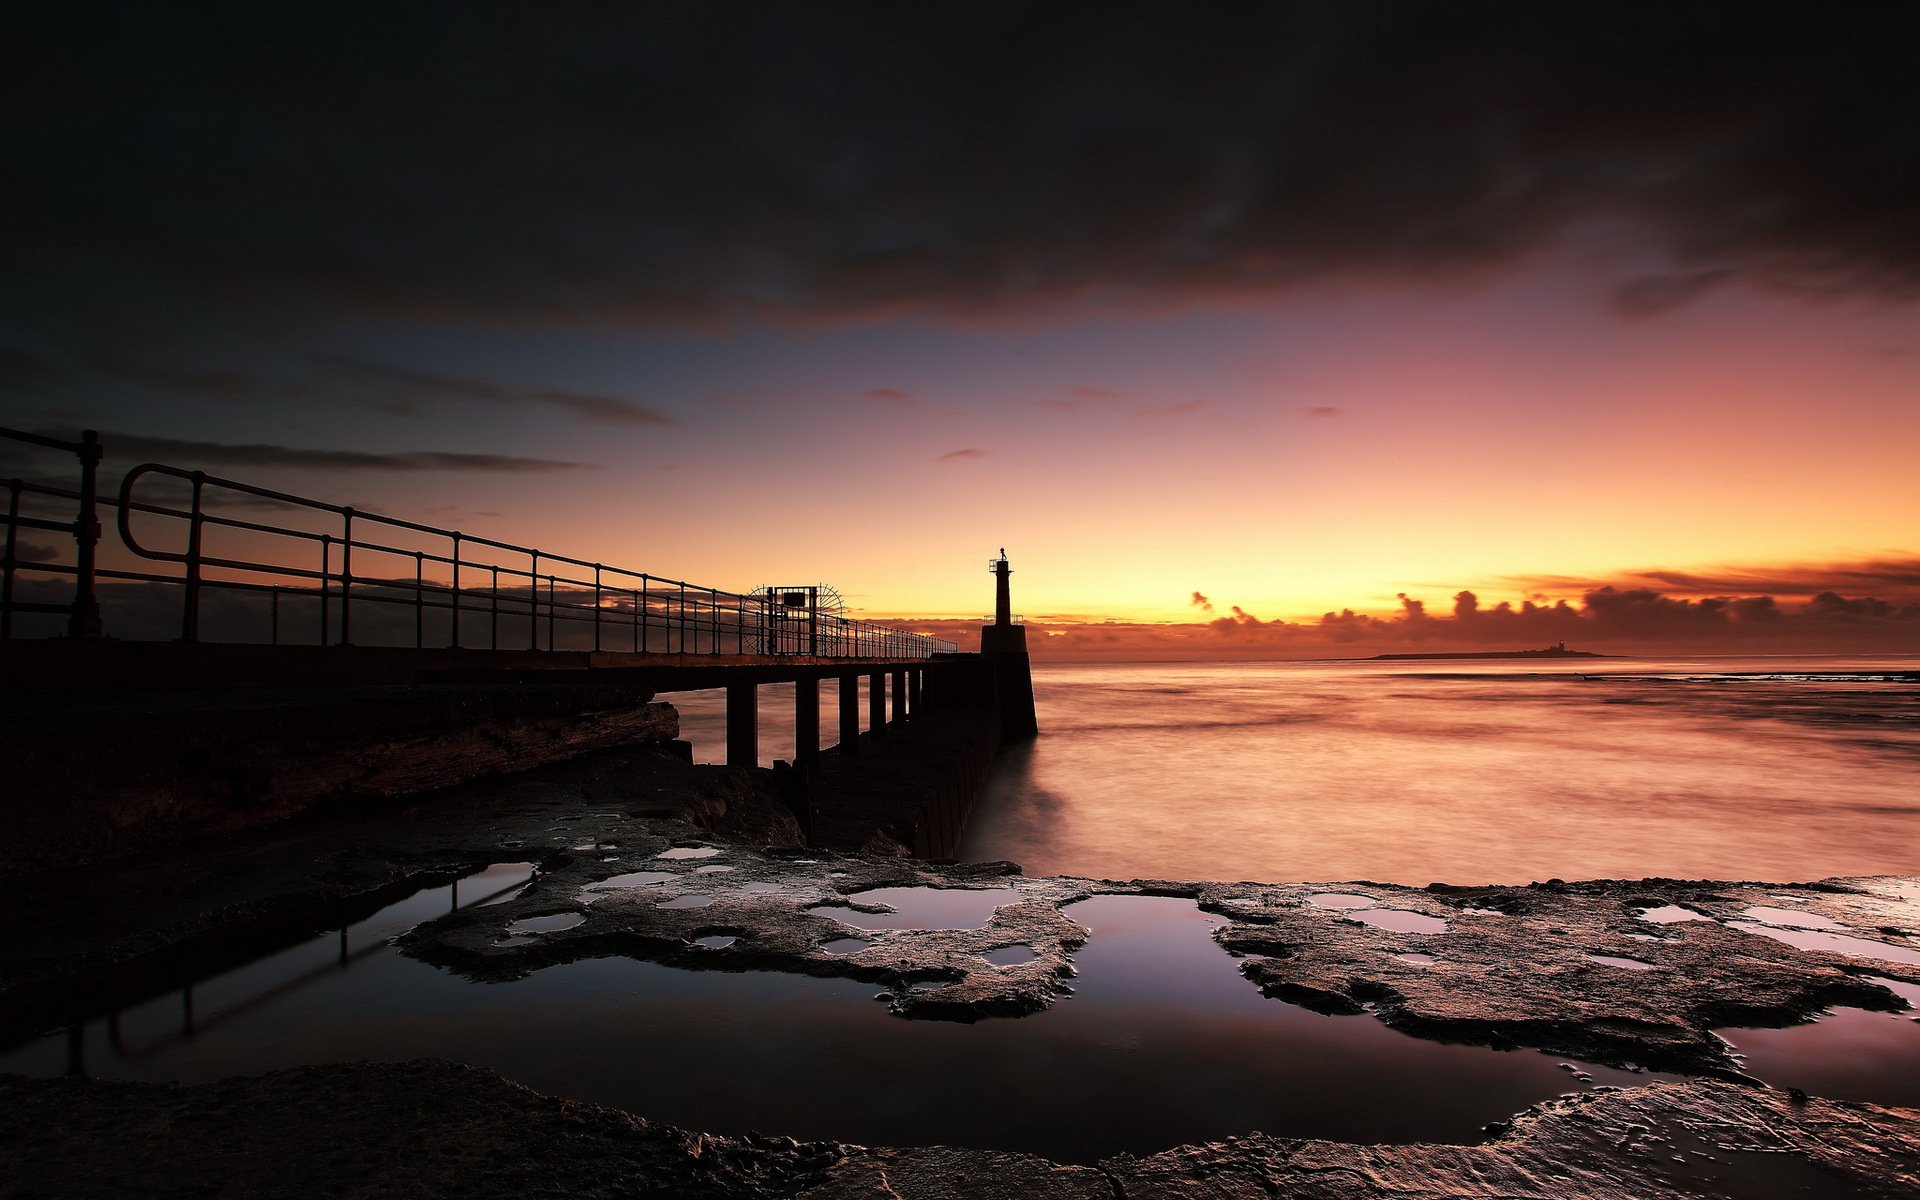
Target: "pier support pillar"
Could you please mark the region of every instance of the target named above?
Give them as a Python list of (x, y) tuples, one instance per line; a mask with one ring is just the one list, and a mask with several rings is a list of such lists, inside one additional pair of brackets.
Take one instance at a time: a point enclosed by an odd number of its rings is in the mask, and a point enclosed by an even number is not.
[(859, 695), (859, 675), (843, 675), (838, 680), (839, 698), (839, 744), (841, 754), (857, 753), (860, 730)]
[(820, 737), (820, 709), (819, 682), (817, 678), (808, 677), (797, 680), (795, 684), (795, 764), (803, 773), (811, 774), (817, 769)]
[(904, 723), (908, 718), (906, 679), (907, 671), (903, 668), (892, 671), (893, 711), (893, 719), (897, 722)]
[(925, 670), (921, 668), (915, 668), (910, 670), (908, 674), (909, 686), (909, 710), (916, 717), (921, 713), (923, 700)]
[(753, 684), (729, 684), (726, 690), (726, 713), (727, 765), (754, 767), (759, 766), (757, 686)]
[(887, 676), (885, 672), (874, 672), (869, 677), (869, 727), (872, 738), (883, 739), (886, 735), (886, 686)]

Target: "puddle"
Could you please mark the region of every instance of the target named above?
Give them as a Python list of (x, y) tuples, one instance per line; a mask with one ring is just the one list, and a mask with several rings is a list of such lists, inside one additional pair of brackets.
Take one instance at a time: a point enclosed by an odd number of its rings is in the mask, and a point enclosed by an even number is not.
[(1891, 991), (1905, 999), (1916, 1009), (1920, 1009), (1920, 984), (1910, 983), (1885, 977), (1867, 976), (1867, 980)]
[[(1776, 1087), (1794, 1087), (1829, 1099), (1911, 1107), (1920, 1106), (1920, 1026), (1911, 1010), (1899, 1013), (1873, 1012), (1855, 1008), (1837, 1008), (1820, 1015), (1813, 1023), (1778, 1029), (1722, 1029), (1715, 1032), (1744, 1055), (1742, 1069)], [(1920, 987), (1904, 985), (1912, 1002)]]
[(656, 854), (655, 859), (680, 860), (701, 859), (714, 857), (722, 853), (721, 849), (710, 847), (674, 847)]
[(576, 927), (584, 922), (585, 918), (582, 914), (571, 912), (528, 918), (511, 922), (508, 927), (510, 934), (546, 933), (562, 931)]
[(738, 890), (743, 894), (785, 894), (787, 889), (776, 883), (755, 881), (742, 885)]
[(1337, 909), (1361, 909), (1372, 908), (1378, 904), (1378, 900), (1372, 897), (1355, 894), (1339, 893), (1319, 893), (1307, 896), (1308, 903), (1321, 907)]
[(693, 944), (710, 949), (723, 949), (731, 946), (740, 940), (738, 936), (711, 935), (694, 939)]
[(1801, 949), (1822, 950), (1857, 957), (1865, 957), (1906, 964), (1920, 965), (1920, 951), (1854, 936), (1800, 928), (1785, 928), (1748, 921), (1727, 921), (1727, 927), (1772, 938)]
[(1832, 930), (1843, 930), (1848, 928), (1841, 923), (1825, 916), (1808, 912), (1763, 906), (1753, 906), (1744, 910), (1741, 916), (1770, 925), (1809, 929)]
[(490, 944), (494, 947), (501, 948), (511, 948), (535, 944), (540, 940), (536, 937), (526, 936), (510, 936), (503, 938), (497, 939)]
[(586, 885), (587, 890), (601, 890), (652, 886), (679, 879), (680, 875), (673, 872), (651, 871), (640, 871), (613, 876), (601, 881)]
[(1392, 931), (1406, 933), (1429, 934), (1445, 932), (1448, 928), (1446, 920), (1404, 910), (1388, 909), (1361, 909), (1345, 912), (1345, 918)]
[(696, 868), (693, 873), (699, 875), (714, 875), (724, 873), (734, 872), (738, 869), (732, 866), (716, 865)]
[(1658, 924), (1672, 924), (1690, 921), (1709, 920), (1705, 915), (1679, 905), (1665, 905), (1643, 910), (1638, 914), (1640, 919)]
[[(901, 1020), (873, 1002), (872, 982), (759, 972), (683, 971), (614, 956), (546, 968), (513, 983), (475, 985), (385, 948), (340, 968), (333, 934), (193, 986), (197, 1031), (181, 1029), (182, 997), (173, 991), (119, 1012), (112, 1039), (102, 1019), (78, 1025), (71, 1036), (81, 1069), (108, 1078), (203, 1081), (312, 1063), (435, 1057), (481, 1065), (543, 1092), (621, 1107), (653, 1120), (734, 1135), (752, 1129), (877, 1145), (963, 1144), (1081, 1163), (1261, 1130), (1273, 1135), (1357, 1142), (1478, 1141), (1480, 1126), (1586, 1083), (1556, 1069), (1551, 1057), (1411, 1039), (1366, 1016), (1327, 1017), (1259, 995), (1210, 936), (1215, 924), (1188, 899), (1096, 896), (1067, 910), (1094, 935), (1076, 954), (1076, 995), (1034, 1017), (965, 1023)], [(54, 1077), (68, 1068), (69, 1039), (64, 1030), (0, 1053), (0, 1070)], [(1636, 1085), (1660, 1077), (1584, 1066), (1595, 1084)], [(831, 948), (860, 948), (865, 940), (847, 938)]]
[(828, 953), (838, 955), (849, 955), (857, 953), (870, 947), (873, 943), (865, 939), (855, 938), (841, 938), (824, 943), (821, 948)]
[(981, 956), (989, 963), (998, 966), (1020, 965), (1034, 961), (1040, 956), (1030, 945), (1016, 945), (991, 949)]
[(1418, 953), (1397, 953), (1392, 956), (1400, 961), (1415, 965), (1431, 965), (1438, 961), (1434, 956)]
[(1615, 956), (1595, 954), (1587, 954), (1588, 960), (1595, 963), (1626, 970), (1635, 971), (1645, 971), (1655, 969), (1655, 964), (1630, 958)]
[(691, 909), (705, 907), (713, 903), (713, 896), (695, 893), (690, 893), (660, 902), (655, 907), (661, 909)]
[(1009, 888), (973, 889), (918, 887), (876, 888), (847, 895), (845, 900), (865, 906), (886, 906), (894, 911), (879, 914), (858, 912), (838, 905), (816, 905), (805, 910), (854, 928), (872, 931), (888, 929), (978, 929), (986, 927), (996, 907), (1022, 899), (1020, 891)]

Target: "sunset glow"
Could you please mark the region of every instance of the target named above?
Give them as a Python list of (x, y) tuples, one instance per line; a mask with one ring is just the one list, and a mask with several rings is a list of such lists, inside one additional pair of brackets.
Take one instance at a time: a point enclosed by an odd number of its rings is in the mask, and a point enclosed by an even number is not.
[[(1444, 618), (1468, 590), (1482, 609), (1645, 588), (1677, 601), (1775, 598), (1783, 647), (1919, 650), (1920, 311), (1905, 248), (1873, 237), (1882, 193), (1809, 178), (1835, 131), (1750, 100), (1775, 45), (1764, 37), (1697, 80), (1683, 132), (1656, 94), (1567, 95), (1552, 61), (1506, 62), (1497, 47), (1516, 27), (1476, 45), (1447, 29), (1431, 52), (1464, 74), (1491, 69), (1488, 97), (1437, 93), (1452, 125), (1404, 129), (1340, 108), (1334, 83), (1291, 104), (1257, 92), (1266, 71), (1226, 48), (1213, 92), (1174, 81), (1151, 85), (1177, 132), (1141, 135), (1114, 159), (1102, 139), (994, 143), (1034, 173), (1024, 185), (994, 180), (977, 145), (938, 168), (875, 166), (902, 133), (879, 116), (848, 124), (843, 105), (904, 96), (885, 81), (764, 79), (765, 94), (725, 95), (652, 63), (691, 95), (692, 124), (743, 149), (717, 166), (669, 130), (587, 132), (573, 78), (584, 46), (549, 29), (534, 38), (547, 119), (582, 139), (567, 147), (510, 125), (498, 99), (446, 85), (503, 144), (409, 158), (448, 129), (445, 113), (358, 126), (365, 158), (388, 163), (411, 202), (394, 207), (356, 189), (356, 157), (315, 133), (298, 165), (270, 147), (323, 116), (280, 99), (224, 132), (262, 157), (246, 174), (219, 148), (200, 176), (148, 155), (138, 106), (105, 117), (71, 80), (46, 76), (51, 129), (105, 140), (97, 157), (33, 171), (39, 246), (22, 248), (4, 321), (7, 423), (37, 430), (103, 429), (113, 468), (153, 459), (734, 590), (794, 578), (834, 583), (862, 613), (963, 629), (988, 602), (981, 558), (1003, 544), (1016, 564), (1016, 607), (1053, 630), (1122, 622), (1146, 653), (1228, 657), (1393, 646), (1412, 634), (1388, 627), (1249, 643), (1253, 622), (1317, 623), (1330, 612), (1393, 619), (1409, 598)], [(1374, 155), (1265, 195), (1225, 167), (1322, 102)], [(188, 117), (218, 99), (129, 39), (92, 68), (125, 71), (173, 137), (197, 145)], [(504, 162), (514, 151), (558, 177), (526, 239), (502, 239)], [(1573, 634), (1711, 652), (1724, 629), (1629, 624)], [(89, 226), (74, 197), (147, 196), (159, 227)], [(1373, 78), (1367, 39), (1333, 18), (1311, 22), (1345, 72)], [(229, 28), (192, 43), (206, 80), (239, 68), (249, 32)], [(521, 47), (509, 31), (467, 48), (456, 74), (497, 74)], [(798, 194), (792, 232), (711, 218), (759, 210), (780, 186)], [(1820, 593), (1892, 607), (1845, 623), (1796, 620)], [(1072, 89), (1021, 77), (1028, 111), (1081, 119)], [(1593, 127), (1547, 117), (1515, 133), (1523, 103), (1596, 107)], [(923, 39), (892, 81), (958, 69)], [(1730, 224), (1730, 188), (1755, 212), (1796, 213), (1764, 228)], [(331, 80), (335, 61), (287, 48), (285, 69)], [(1418, 72), (1385, 83), (1415, 112), (1431, 81)], [(929, 122), (964, 101), (915, 91), (908, 105)], [(1727, 158), (1757, 140), (1772, 146), (1766, 169)], [(1420, 158), (1429, 136), (1461, 157), (1442, 169)], [(1039, 653), (1073, 654), (1083, 637), (1040, 638)], [(1750, 622), (1728, 650), (1755, 651), (1766, 632)], [(227, 225), (228, 203), (281, 218)], [(640, 165), (594, 157), (604, 135)], [(1232, 107), (1255, 93), (1270, 130)], [(800, 163), (782, 156), (782, 136), (814, 148)], [(846, 209), (815, 208), (833, 188), (851, 189)], [(1161, 155), (1191, 156), (1183, 189)], [(1102, 192), (1074, 172), (1118, 172)], [(1698, 170), (1685, 195), (1659, 180)], [(1005, 235), (953, 243), (984, 222)]]

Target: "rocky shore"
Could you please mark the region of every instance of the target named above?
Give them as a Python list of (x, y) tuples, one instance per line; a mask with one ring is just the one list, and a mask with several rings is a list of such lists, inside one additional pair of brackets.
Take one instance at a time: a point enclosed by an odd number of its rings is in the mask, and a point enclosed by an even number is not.
[[(810, 849), (767, 772), (690, 765), (666, 753), (637, 749), (597, 755), (431, 796), (402, 810), (307, 820), (140, 862), (85, 868), (11, 885), (0, 921), (0, 1032), (11, 1039), (145, 995), (164, 982), (220, 969), (371, 910), (413, 888), (511, 858), (537, 864), (534, 881), (508, 900), (424, 923), (400, 940), (401, 952), (475, 980), (511, 980), (574, 959), (617, 955), (699, 969), (775, 971), (856, 978), (882, 989), (897, 1020), (1013, 1020), (1057, 1002), (1088, 933), (1063, 909), (1092, 895), (1185, 896), (1223, 920), (1214, 937), (1253, 989), (1324, 1012), (1362, 1012), (1412, 1035), (1685, 1073), (1694, 1081), (1592, 1091), (1546, 1103), (1491, 1128), (1481, 1145), (1368, 1146), (1253, 1135), (1080, 1167), (968, 1147), (893, 1149), (679, 1131), (622, 1112), (530, 1091), (479, 1068), (439, 1062), (317, 1067), (191, 1086), (10, 1078), (0, 1083), (0, 1143), (9, 1165), (0, 1193), (23, 1196), (230, 1195), (1197, 1196), (1920, 1196), (1920, 1112), (1787, 1094), (1748, 1080), (1713, 1028), (1796, 1023), (1833, 1004), (1900, 1012), (1907, 1002), (1875, 979), (1920, 984), (1920, 881), (1880, 878), (1800, 884), (1649, 880), (1464, 887), (1026, 878), (1014, 864), (940, 865), (898, 853)], [(861, 893), (885, 886), (1004, 889), (1010, 896), (979, 929), (876, 929), (857, 950), (825, 948), (848, 932), (831, 914), (876, 909)], [(1822, 930), (1843, 930), (1886, 947), (1887, 960), (1816, 945)], [(1029, 962), (992, 967), (982, 955), (1011, 945), (1031, 948)], [(513, 937), (509, 925), (559, 915), (570, 927)]]

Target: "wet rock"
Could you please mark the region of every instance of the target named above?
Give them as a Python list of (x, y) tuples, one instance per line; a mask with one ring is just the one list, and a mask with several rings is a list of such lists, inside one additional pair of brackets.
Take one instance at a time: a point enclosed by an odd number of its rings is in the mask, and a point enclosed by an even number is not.
[[(699, 847), (656, 833), (630, 837), (615, 861), (580, 854), (555, 858), (524, 893), (504, 904), (462, 911), (418, 927), (399, 941), (403, 952), (477, 980), (508, 980), (579, 958), (616, 954), (688, 967), (779, 971), (859, 979), (887, 987), (891, 1011), (905, 1017), (964, 1021), (1030, 1014), (1053, 1004), (1087, 931), (1062, 913), (1063, 906), (1090, 893), (1081, 881), (1021, 878), (1011, 863), (938, 868), (911, 860), (809, 852), (805, 856), (714, 844)], [(878, 888), (984, 891), (1001, 903), (965, 928), (870, 928), (890, 910), (869, 896)], [(578, 923), (528, 942), (509, 938), (528, 922), (564, 914), (578, 916)], [(1031, 949), (1028, 961), (995, 965), (985, 955), (1015, 944)], [(734, 937), (726, 946), (699, 946), (700, 938)]]
[(1591, 1092), (1542, 1104), (1515, 1118), (1509, 1128), (1484, 1145), (1361, 1146), (1259, 1136), (1176, 1149), (1144, 1159), (1115, 1159), (1101, 1164), (1124, 1200), (1290, 1196), (1323, 1200), (1368, 1200), (1379, 1197), (1497, 1197), (1503, 1200), (1663, 1200), (1684, 1197), (1756, 1198), (1817, 1195), (1831, 1200), (1906, 1197), (1920, 1194), (1920, 1111), (1810, 1100), (1798, 1105), (1783, 1093), (1717, 1081)]
[[(1202, 906), (1233, 919), (1216, 937), (1227, 950), (1245, 958), (1242, 971), (1267, 994), (1332, 1014), (1371, 1010), (1393, 1027), (1422, 1036), (1500, 1046), (1528, 1046), (1596, 1061), (1733, 1076), (1739, 1071), (1713, 1027), (1791, 1024), (1833, 1004), (1896, 1011), (1904, 1002), (1863, 975), (1910, 979), (1914, 966), (1788, 946), (1727, 923), (1768, 900), (1855, 922), (1887, 922), (1910, 928), (1920, 909), (1897, 880), (1836, 880), (1814, 885), (1685, 884), (1668, 881), (1601, 881), (1524, 889), (1437, 887), (1418, 890), (1390, 885), (1207, 885), (1199, 891)], [(1445, 932), (1407, 932), (1369, 924), (1358, 904), (1370, 901), (1375, 909), (1446, 921)], [(1639, 919), (1642, 911), (1678, 905), (1710, 918), (1661, 926)], [(1628, 971), (1595, 958), (1643, 961), (1648, 969)]]
[(264, 1197), (410, 1196), (451, 1198), (667, 1196), (727, 1200), (1001, 1200), (1145, 1200), (1290, 1196), (1320, 1200), (1402, 1200), (1411, 1197), (1517, 1200), (1661, 1200), (1814, 1196), (1836, 1200), (1888, 1200), (1920, 1194), (1920, 1110), (1842, 1103), (1713, 1081), (1601, 1090), (1548, 1102), (1519, 1115), (1480, 1145), (1356, 1145), (1253, 1134), (1138, 1158), (1119, 1156), (1093, 1168), (1058, 1165), (1036, 1156), (948, 1147), (877, 1148), (753, 1135), (727, 1137), (686, 1132), (603, 1107), (541, 1095), (478, 1068), (425, 1061), (304, 1068), (195, 1086), (0, 1078), (0, 1135), (9, 1194), (91, 1198), (225, 1194)]

